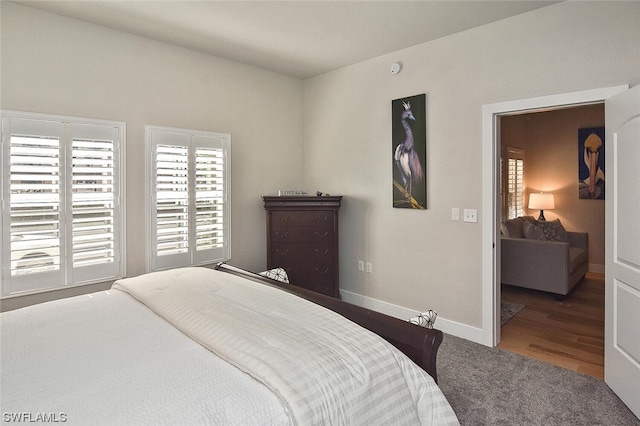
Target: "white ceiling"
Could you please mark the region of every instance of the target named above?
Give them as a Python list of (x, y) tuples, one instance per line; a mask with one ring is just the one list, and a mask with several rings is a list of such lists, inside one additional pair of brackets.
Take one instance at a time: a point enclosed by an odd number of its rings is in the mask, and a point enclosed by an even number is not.
[(149, 0), (127, 1), (45, 1), (15, 0), (21, 4), (94, 23), (301, 78), (313, 76), (445, 36), (553, 4), (558, 1), (469, 1), (248, 1), (161, 1)]

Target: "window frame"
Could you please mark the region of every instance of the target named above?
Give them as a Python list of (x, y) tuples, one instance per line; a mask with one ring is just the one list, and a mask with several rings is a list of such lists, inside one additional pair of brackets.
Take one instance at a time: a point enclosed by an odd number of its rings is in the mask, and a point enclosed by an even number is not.
[[(56, 270), (11, 275), (11, 238), (3, 238), (0, 259), (2, 279), (1, 299), (116, 280), (126, 275), (126, 215), (125, 172), (126, 122), (18, 111), (2, 110), (2, 148), (0, 152), (0, 160), (4, 168), (0, 177), (1, 187), (0, 194), (2, 206), (0, 221), (3, 235), (11, 235), (11, 178), (12, 174), (11, 157), (12, 136), (23, 133), (28, 136), (58, 139), (58, 163), (59, 219), (59, 247), (60, 267)], [(74, 191), (79, 188), (73, 184), (74, 172), (73, 158), (75, 145), (92, 138), (97, 141), (108, 140), (112, 143), (112, 155), (113, 165), (109, 177), (113, 179), (112, 192), (112, 238), (107, 241), (113, 245), (113, 261), (84, 266), (74, 265), (74, 212), (78, 212), (79, 208), (74, 209)]]
[[(146, 228), (146, 272), (189, 266), (204, 265), (229, 260), (231, 251), (231, 135), (227, 133), (221, 133), (152, 125), (145, 125), (145, 138), (146, 162), (145, 166), (147, 227)], [(187, 147), (188, 157), (188, 247), (186, 253), (166, 256), (157, 256), (157, 202), (156, 179), (157, 175), (156, 162), (156, 146), (169, 144), (179, 147)], [(195, 152), (198, 147), (212, 148), (222, 149), (223, 175), (223, 214), (223, 244), (221, 248), (203, 252), (196, 249), (196, 220), (195, 216), (196, 206), (195, 179), (194, 175), (196, 163)]]

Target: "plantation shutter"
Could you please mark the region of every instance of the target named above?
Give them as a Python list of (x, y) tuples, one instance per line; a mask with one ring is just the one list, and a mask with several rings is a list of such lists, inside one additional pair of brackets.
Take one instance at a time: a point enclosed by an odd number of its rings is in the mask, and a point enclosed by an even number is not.
[(507, 166), (507, 194), (508, 214), (507, 218), (510, 219), (524, 215), (524, 151), (511, 148), (507, 148), (508, 157)]
[(39, 291), (92, 282), (104, 281), (122, 276), (122, 210), (119, 197), (120, 152), (124, 127), (121, 123), (104, 125), (91, 123), (80, 123), (81, 119), (35, 114), (3, 112), (2, 122), (3, 148), (2, 199), (3, 203), (2, 238), (2, 296)]
[(4, 202), (3, 217), (3, 273), (8, 263), (9, 277), (3, 276), (3, 295), (38, 289), (54, 288), (64, 284), (64, 276), (62, 266), (64, 247), (62, 240), (65, 231), (62, 194), (63, 190), (63, 151), (64, 125), (59, 123), (3, 117), (3, 144), (4, 154), (3, 173), (9, 172), (9, 176), (5, 175), (3, 181)]
[(225, 164), (224, 139), (219, 137), (193, 136), (192, 143), (195, 154), (195, 245), (196, 249), (194, 263), (201, 263), (211, 259), (225, 259), (225, 224), (228, 218), (225, 217)]
[(152, 130), (154, 175), (152, 179), (153, 185), (152, 198), (154, 202), (153, 213), (150, 218), (154, 225), (152, 234), (153, 250), (156, 256), (155, 269), (164, 269), (189, 264), (189, 172), (188, 139), (186, 135), (158, 130)]
[(120, 267), (117, 248), (120, 244), (120, 222), (117, 218), (117, 213), (120, 203), (117, 178), (119, 172), (115, 160), (118, 156), (119, 138), (118, 131), (114, 127), (78, 125), (70, 126), (72, 165), (71, 163), (72, 247), (71, 260), (75, 279), (82, 281), (97, 277), (115, 277)]
[(149, 228), (150, 240), (150, 270), (162, 269), (227, 260), (229, 256), (228, 231), (230, 222), (228, 217), (229, 205), (226, 198), (229, 172), (227, 156), (229, 135), (147, 126), (147, 141), (151, 155), (152, 172), (150, 179), (150, 193), (151, 207)]

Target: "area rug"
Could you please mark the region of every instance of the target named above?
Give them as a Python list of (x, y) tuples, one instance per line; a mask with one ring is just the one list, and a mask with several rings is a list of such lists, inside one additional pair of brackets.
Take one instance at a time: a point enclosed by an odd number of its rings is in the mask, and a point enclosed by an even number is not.
[(516, 303), (505, 301), (501, 301), (501, 325), (503, 325), (515, 316), (519, 312), (524, 308), (523, 304)]

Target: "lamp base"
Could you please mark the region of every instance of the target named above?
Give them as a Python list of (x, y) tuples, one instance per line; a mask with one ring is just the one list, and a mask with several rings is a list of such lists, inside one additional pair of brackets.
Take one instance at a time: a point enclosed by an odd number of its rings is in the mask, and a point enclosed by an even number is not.
[(543, 210), (540, 210), (540, 214), (537, 220), (538, 221), (546, 221), (546, 218), (544, 217)]

